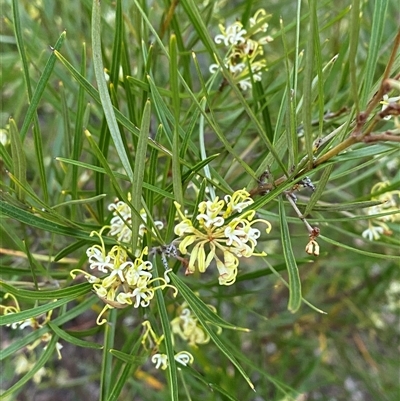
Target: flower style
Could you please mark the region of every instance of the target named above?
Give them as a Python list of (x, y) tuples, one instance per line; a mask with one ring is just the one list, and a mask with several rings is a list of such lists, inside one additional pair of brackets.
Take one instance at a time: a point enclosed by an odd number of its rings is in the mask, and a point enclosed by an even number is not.
[(87, 250), (91, 270), (96, 270), (101, 273), (105, 273), (105, 276), (99, 277), (79, 269), (75, 269), (70, 272), (71, 276), (75, 278), (77, 274), (83, 274), (87, 281), (93, 285), (93, 290), (97, 295), (106, 304), (97, 319), (97, 324), (101, 325), (108, 320), (101, 318), (108, 309), (117, 308), (124, 308), (131, 305), (135, 308), (144, 307), (148, 307), (155, 294), (155, 290), (170, 287), (174, 289), (174, 297), (177, 292), (176, 288), (169, 284), (165, 278), (153, 278), (152, 269), (152, 263), (144, 259), (148, 252), (147, 247), (142, 250), (139, 256), (136, 257), (134, 261), (130, 261), (128, 253), (124, 248), (119, 245), (112, 246), (111, 250), (107, 251), (101, 234), (105, 227), (99, 232), (93, 231), (90, 236), (98, 236), (102, 245), (94, 245)]
[[(371, 240), (378, 240), (383, 235), (391, 235), (392, 232), (386, 222), (395, 222), (400, 220), (400, 212), (399, 208), (400, 202), (400, 190), (388, 191), (384, 192), (385, 189), (391, 185), (387, 180), (383, 182), (380, 182), (374, 185), (371, 190), (371, 199), (382, 203), (368, 208), (368, 215), (374, 215), (384, 213), (389, 213), (385, 215), (371, 218), (368, 222), (368, 228), (362, 232), (362, 237)], [(382, 192), (381, 194), (377, 195), (372, 194)]]
[[(221, 34), (216, 35), (214, 40), (218, 44), (222, 44), (229, 49), (224, 59), (224, 64), (236, 80), (242, 90), (251, 89), (253, 81), (261, 81), (262, 71), (266, 69), (266, 61), (258, 59), (264, 54), (263, 46), (273, 40), (270, 36), (265, 36), (268, 26), (266, 21), (269, 17), (263, 9), (259, 9), (249, 21), (250, 28), (246, 31), (241, 22), (237, 21), (225, 28), (221, 23), (219, 27)], [(221, 69), (219, 64), (211, 64), (208, 70), (213, 74)], [(255, 37), (261, 33), (261, 37), (257, 38)]]
[[(182, 255), (190, 254), (186, 273), (190, 274), (197, 270), (203, 274), (214, 259), (219, 272), (219, 284), (224, 285), (232, 285), (235, 281), (240, 257), (265, 256), (265, 253), (258, 254), (254, 251), (261, 232), (252, 226), (259, 221), (267, 226), (266, 232), (270, 233), (271, 225), (268, 221), (260, 219), (253, 220), (255, 214), (255, 210), (242, 211), (254, 202), (249, 193), (243, 189), (235, 192), (232, 196), (226, 196), (222, 201), (217, 197), (212, 201), (202, 201), (198, 207), (197, 224), (195, 224), (181, 212), (181, 205), (175, 203), (181, 222), (175, 226), (175, 234), (179, 236), (179, 249)], [(188, 247), (192, 247), (189, 253)]]

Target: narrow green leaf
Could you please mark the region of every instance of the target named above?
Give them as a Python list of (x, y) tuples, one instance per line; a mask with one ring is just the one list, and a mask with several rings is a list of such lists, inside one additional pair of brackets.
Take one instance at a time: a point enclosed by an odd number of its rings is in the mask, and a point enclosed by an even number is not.
[(66, 235), (82, 239), (90, 240), (89, 236), (90, 232), (86, 232), (76, 228), (64, 226), (53, 221), (45, 219), (25, 210), (23, 210), (4, 201), (0, 201), (0, 216), (5, 215), (9, 217), (33, 227), (46, 231), (61, 235)]
[(289, 58), (289, 50), (285, 31), (284, 28), (283, 21), (281, 18), (281, 23), (282, 39), (285, 51), (286, 82), (285, 98), (286, 102), (286, 129), (287, 145), (289, 157), (289, 166), (294, 166), (297, 164), (298, 156), (298, 141), (296, 107), (296, 93), (292, 86), (292, 78), (296, 71), (290, 73)]
[(73, 243), (67, 246), (57, 253), (54, 257), (53, 261), (55, 262), (59, 261), (65, 257), (78, 249), (83, 248), (81, 247), (87, 246), (87, 241), (85, 240), (81, 240)]
[(14, 295), (17, 299), (22, 298), (32, 300), (50, 300), (57, 299), (74, 297), (78, 297), (85, 294), (90, 293), (91, 287), (90, 283), (83, 283), (71, 286), (66, 288), (55, 290), (41, 290), (35, 291), (20, 289), (15, 287), (0, 280), (0, 285), (5, 291), (10, 293)]
[(356, 114), (358, 115), (360, 110), (359, 101), (359, 87), (357, 79), (357, 50), (359, 43), (360, 27), (362, 19), (360, 17), (360, 0), (352, 0), (351, 11), (350, 34), (349, 53), (348, 57), (349, 61), (349, 68), (351, 89), (351, 93), (352, 97), (355, 107)]
[[(70, 298), (65, 298), (52, 302), (50, 302), (44, 305), (26, 310), (20, 312), (7, 315), (0, 316), (0, 326), (7, 325), (14, 323), (19, 322), (38, 316), (55, 309), (72, 301), (76, 297), (68, 297)], [(4, 287), (3, 283), (0, 284)]]
[(121, 53), (123, 42), (124, 26), (123, 22), (122, 7), (122, 0), (116, 0), (115, 22), (115, 26), (113, 30), (115, 34), (114, 36), (112, 50), (113, 50), (111, 59), (112, 61), (110, 72), (110, 80), (113, 84), (115, 90), (117, 90), (119, 82), (120, 67), (121, 57)]
[(101, 349), (104, 347), (101, 345), (96, 343), (83, 340), (80, 339), (63, 330), (52, 322), (48, 322), (47, 324), (54, 333), (62, 339), (67, 342), (76, 346), (82, 347), (85, 348), (97, 349)]
[[(29, 101), (29, 105), (21, 131), (21, 137), (23, 142), (33, 118), (34, 123), (33, 134), (34, 144), (42, 190), (44, 199), (47, 203), (48, 199), (48, 194), (47, 181), (43, 158), (43, 147), (38, 118), (37, 113), (38, 104), (48, 81), (55, 63), (55, 59), (53, 55), (51, 55), (47, 63), (37, 86), (34, 95), (32, 92), (31, 83), (29, 73), (29, 68), (25, 51), (25, 45), (23, 41), (22, 33), (21, 29), (18, 2), (13, 0), (12, 5), (13, 10), (14, 26), (15, 35), (17, 40), (17, 44), (23, 67), (23, 73)], [(55, 46), (55, 47), (60, 49), (65, 36), (65, 32), (62, 33)]]
[(101, 32), (100, 28), (101, 14), (100, 0), (93, 0), (92, 17), (92, 35), (93, 57), (93, 62), (97, 84), (98, 84), (99, 94), (101, 102), (110, 133), (115, 145), (116, 150), (127, 175), (132, 183), (134, 178), (132, 168), (121, 135), (111, 101), (110, 95), (108, 91), (107, 85), (104, 74), (104, 68), (102, 59), (101, 42)]
[(194, 312), (196, 309), (196, 314), (202, 314), (207, 321), (207, 322), (219, 327), (227, 329), (248, 332), (249, 329), (236, 326), (226, 321), (214, 312), (197, 296), (193, 292), (184, 282), (181, 278), (174, 273), (171, 272), (170, 275), (174, 284), (178, 289), (179, 293), (183, 296), (185, 300)]
[(114, 348), (115, 335), (117, 328), (117, 310), (112, 308), (109, 312), (107, 320), (108, 322), (103, 326), (105, 327), (103, 352), (100, 373), (100, 401), (105, 401), (108, 399), (111, 389), (111, 374), (112, 368), (113, 356), (109, 351)]
[[(56, 160), (66, 163), (78, 166), (88, 170), (99, 172), (103, 174), (109, 174), (104, 168), (78, 161), (67, 159), (61, 157), (57, 157)], [(173, 195), (171, 193), (164, 190), (160, 188), (145, 182), (143, 182), (143, 187), (159, 195), (163, 198), (167, 198), (174, 199)], [(122, 180), (129, 181), (128, 177), (124, 174), (119, 173), (114, 171), (115, 178), (124, 179)], [(215, 155), (207, 159), (207, 162), (210, 162), (210, 160), (214, 159), (217, 155)]]
[(119, 199), (126, 201), (127, 198), (124, 192), (121, 188), (118, 182), (114, 173), (96, 142), (94, 140), (91, 134), (87, 129), (84, 132), (89, 143), (100, 163), (103, 167), (108, 177), (111, 181), (113, 185)]
[(363, 83), (360, 99), (360, 106), (362, 110), (366, 107), (369, 100), (374, 91), (373, 88), (374, 76), (378, 62), (379, 54), (381, 47), (382, 37), (386, 19), (387, 17), (387, 10), (389, 2), (388, 0), (381, 0), (373, 3), (374, 9), (374, 13), (372, 23), (371, 36), (368, 42), (368, 53), (367, 57)]
[[(318, 238), (322, 239), (324, 241), (334, 245), (341, 248), (349, 250), (356, 253), (370, 257), (381, 259), (388, 259), (393, 260), (400, 261), (400, 256), (396, 255), (392, 255), (387, 253), (382, 253), (380, 254), (363, 250), (359, 248), (355, 248), (327, 237), (320, 235)], [(371, 243), (374, 241), (368, 241)], [(365, 239), (363, 240), (367, 242)]]
[(284, 205), (282, 198), (279, 198), (279, 211), (281, 234), (281, 238), (284, 258), (286, 263), (288, 272), (289, 280), (289, 297), (288, 310), (294, 313), (300, 308), (301, 304), (301, 284), (297, 264), (293, 252), (291, 242), (289, 229), (288, 224), (286, 219), (286, 215)]
[[(77, 105), (74, 134), (72, 154), (71, 158), (78, 161), (83, 147), (83, 134), (84, 126), (85, 104), (85, 93), (83, 87), (79, 86)], [(78, 198), (78, 169), (76, 165), (72, 165), (72, 174), (71, 172), (72, 180), (71, 192), (73, 200)], [(86, 45), (84, 42), (82, 46), (81, 57), (81, 67), (80, 71), (83, 77), (85, 76), (86, 70)], [(75, 216), (75, 209), (73, 206), (71, 215), (73, 220)]]
[(316, 0), (310, 0), (309, 3), (310, 10), (307, 44), (305, 52), (305, 65), (303, 87), (303, 97), (302, 114), (306, 149), (308, 158), (308, 163), (312, 164), (313, 158), (313, 146), (312, 117), (312, 106), (313, 102), (312, 95), (312, 83), (314, 71), (314, 52), (315, 40), (314, 36), (315, 32), (316, 16)]
[(117, 358), (128, 364), (134, 364), (141, 365), (145, 363), (146, 359), (146, 357), (142, 356), (138, 357), (134, 355), (128, 354), (125, 353), (111, 348), (110, 353)]
[(146, 350), (141, 352), (139, 350), (142, 346), (140, 333), (143, 326), (139, 325), (133, 330), (131, 330), (129, 337), (124, 342), (122, 352), (111, 348), (109, 352), (116, 358), (113, 368), (112, 376), (111, 380), (114, 386), (110, 392), (109, 397), (107, 401), (117, 401), (122, 390), (126, 382), (131, 378), (132, 372), (136, 370), (141, 365), (143, 365), (144, 361), (143, 359), (148, 357)]
[(135, 158), (134, 172), (132, 184), (132, 206), (138, 213), (132, 214), (132, 253), (135, 253), (139, 236), (139, 227), (143, 220), (140, 215), (140, 211), (142, 207), (143, 193), (142, 195), (143, 182), (145, 170), (150, 123), (151, 115), (151, 105), (150, 101), (147, 101), (142, 115), (142, 119), (139, 138), (138, 141)]
[(72, 205), (82, 204), (84, 205), (90, 203), (96, 202), (99, 199), (105, 198), (107, 195), (108, 194), (101, 194), (96, 196), (82, 199), (78, 199), (66, 201), (52, 206), (52, 209), (55, 209), (63, 206)]
[[(314, 206), (313, 209), (317, 211), (332, 212), (343, 211), (358, 210), (371, 207), (382, 204), (382, 202), (378, 201), (363, 201), (361, 202), (339, 203), (326, 203)], [(298, 205), (302, 205), (302, 203), (298, 202)]]
[[(175, 354), (173, 343), (172, 332), (170, 324), (170, 320), (168, 315), (162, 290), (158, 288), (155, 292), (159, 314), (163, 331), (164, 337), (165, 350), (168, 357), (168, 366), (166, 370), (170, 393), (170, 400), (175, 401), (179, 401), (179, 390), (177, 372), (177, 364), (174, 358)], [(158, 277), (160, 277), (158, 271), (157, 266), (154, 258), (154, 266), (153, 270)]]
[(173, 135), (172, 154), (172, 169), (173, 191), (175, 198), (178, 203), (183, 204), (183, 194), (181, 172), (181, 166), (179, 161), (180, 149), (180, 144), (179, 131), (180, 125), (179, 121), (180, 111), (179, 85), (178, 74), (178, 59), (176, 37), (175, 35), (171, 35), (170, 42), (170, 82), (172, 94), (172, 100), (174, 119)]
[[(54, 50), (54, 54), (67, 69), (76, 80), (95, 101), (99, 104), (101, 104), (101, 100), (98, 91), (91, 85), (89, 81), (76, 70), (58, 51)], [(135, 135), (139, 135), (139, 128), (134, 125), (131, 121), (118, 110), (115, 107), (113, 110), (118, 121), (128, 130)], [(153, 143), (152, 146), (157, 146), (157, 144)]]
[(329, 165), (324, 170), (316, 188), (309, 201), (307, 204), (306, 208), (303, 213), (305, 217), (312, 211), (315, 205), (318, 201), (322, 195), (328, 182), (334, 166), (333, 165)]
[(234, 401), (239, 401), (239, 399), (235, 397), (226, 390), (219, 385), (212, 381), (215, 378), (210, 378), (212, 377), (212, 373), (211, 373), (208, 378), (203, 376), (190, 366), (182, 366), (180, 369), (190, 377), (194, 377), (199, 381), (207, 388), (214, 392), (218, 392), (224, 396), (229, 400)]
[[(22, 186), (27, 186), (26, 177), (26, 159), (20, 134), (14, 120), (11, 117), (9, 120), (9, 127), (11, 148), (11, 152), (13, 168), (13, 172), (15, 176), (20, 182)], [(16, 194), (19, 200), (24, 201), (25, 196), (25, 192), (21, 188), (17, 186), (16, 189)]]

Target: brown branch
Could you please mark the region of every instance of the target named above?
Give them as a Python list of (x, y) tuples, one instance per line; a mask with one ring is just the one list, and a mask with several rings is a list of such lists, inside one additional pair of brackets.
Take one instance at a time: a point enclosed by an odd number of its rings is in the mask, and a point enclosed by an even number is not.
[(363, 142), (368, 143), (383, 141), (400, 142), (400, 135), (397, 135), (393, 134), (389, 131), (387, 131), (387, 132), (379, 134), (372, 134), (368, 135), (363, 138)]

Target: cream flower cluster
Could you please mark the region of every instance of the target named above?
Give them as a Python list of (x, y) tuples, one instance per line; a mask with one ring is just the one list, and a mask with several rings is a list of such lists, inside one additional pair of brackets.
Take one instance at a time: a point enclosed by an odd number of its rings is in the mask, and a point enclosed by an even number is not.
[(238, 190), (231, 196), (227, 195), (221, 200), (217, 197), (212, 201), (204, 201), (199, 204), (197, 216), (191, 220), (182, 213), (180, 204), (175, 203), (181, 222), (175, 226), (175, 234), (178, 235), (179, 249), (182, 255), (190, 254), (186, 273), (190, 274), (197, 270), (203, 274), (214, 259), (220, 276), (218, 282), (222, 285), (230, 285), (235, 282), (238, 270), (239, 258), (254, 256), (265, 256), (265, 253), (258, 254), (254, 252), (261, 231), (252, 226), (259, 221), (267, 226), (266, 232), (270, 233), (271, 225), (268, 221), (259, 219), (254, 220), (255, 210), (242, 211), (254, 202), (246, 190)]
[[(108, 234), (110, 236), (116, 237), (118, 241), (126, 243), (130, 243), (132, 236), (131, 221), (132, 213), (131, 209), (128, 204), (117, 199), (112, 203), (108, 206), (108, 210), (113, 211), (113, 216), (110, 222), (110, 230)], [(138, 244), (137, 248), (141, 249), (143, 237), (146, 231), (146, 227), (143, 223), (139, 227), (139, 235)], [(164, 226), (161, 221), (155, 221), (154, 224), (157, 229), (161, 230)], [(147, 222), (147, 215), (143, 209), (140, 213), (141, 217), (144, 222)], [(130, 193), (128, 197), (130, 201)]]
[[(391, 231), (386, 222), (393, 222), (400, 221), (400, 190), (394, 190), (392, 191), (388, 191), (376, 196), (372, 196), (370, 200), (376, 200), (382, 202), (379, 205), (373, 206), (368, 209), (368, 215), (374, 215), (384, 213), (392, 213), (383, 216), (371, 218), (368, 222), (368, 228), (362, 234), (363, 237), (371, 240), (378, 240), (383, 235), (390, 235)], [(388, 181), (376, 183), (371, 190), (371, 194), (384, 191), (384, 189), (391, 185)]]
[(180, 315), (175, 318), (171, 321), (172, 333), (179, 335), (179, 337), (185, 341), (187, 341), (189, 345), (194, 346), (198, 344), (205, 344), (209, 342), (210, 338), (198, 320), (187, 306), (185, 302), (181, 307), (181, 311)]
[[(103, 309), (97, 319), (97, 324), (101, 325), (106, 322), (106, 319), (99, 320), (108, 309), (117, 308), (124, 308), (131, 305), (135, 308), (149, 306), (150, 302), (153, 298), (156, 289), (161, 288), (170, 287), (175, 288), (169, 285), (168, 271), (165, 272), (164, 278), (154, 278), (151, 271), (153, 267), (150, 261), (145, 260), (145, 256), (148, 252), (147, 246), (142, 250), (140, 255), (132, 261), (124, 248), (119, 245), (115, 245), (107, 252), (101, 233), (107, 226), (99, 232), (93, 231), (90, 236), (98, 235), (101, 245), (94, 245), (88, 248), (86, 253), (89, 259), (90, 269), (96, 271), (97, 275), (78, 269), (74, 269), (70, 273), (73, 278), (78, 274), (83, 274), (87, 281), (93, 285), (93, 290), (105, 304)], [(100, 278), (97, 273), (104, 274)]]
[[(224, 66), (230, 71), (242, 90), (246, 90), (252, 88), (252, 81), (261, 81), (262, 71), (266, 69), (266, 62), (262, 58), (264, 53), (263, 46), (273, 40), (270, 36), (264, 34), (269, 26), (266, 21), (269, 17), (263, 9), (259, 9), (249, 21), (250, 29), (246, 30), (241, 22), (237, 21), (225, 28), (222, 24), (218, 25), (222, 34), (217, 35), (214, 40), (218, 44), (222, 44), (229, 49), (224, 59)], [(220, 70), (220, 65), (216, 64), (211, 64), (209, 70), (213, 74)], [(260, 38), (256, 39), (257, 35)]]

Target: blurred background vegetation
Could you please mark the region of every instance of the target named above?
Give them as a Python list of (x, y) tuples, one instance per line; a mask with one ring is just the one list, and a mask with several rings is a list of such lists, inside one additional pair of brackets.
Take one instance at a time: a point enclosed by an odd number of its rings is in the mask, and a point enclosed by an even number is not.
[[(251, 332), (224, 330), (222, 336), (237, 351), (236, 355), (256, 388), (254, 393), (228, 359), (211, 342), (191, 351), (196, 359), (193, 368), (204, 376), (204, 383), (216, 383), (236, 400), (311, 400), (392, 401), (400, 399), (399, 378), (400, 311), (399, 224), (390, 224), (391, 234), (372, 242), (360, 235), (368, 227), (365, 209), (345, 207), (348, 203), (368, 201), (374, 184), (388, 180), (393, 191), (399, 188), (399, 150), (392, 144), (360, 144), (350, 148), (360, 154), (345, 153), (334, 158), (327, 183), (307, 221), (321, 229), (320, 256), (308, 256), (304, 250), (309, 233), (288, 204), (286, 208), (293, 250), (301, 278), (303, 298), (327, 314), (319, 313), (305, 304), (294, 314), (287, 310), (289, 291), (280, 278), (288, 279), (282, 248), (276, 197), (257, 212), (274, 225), (271, 234), (260, 239), (260, 248), (268, 252), (267, 262), (254, 258), (245, 261), (234, 286), (219, 287), (213, 274), (183, 278), (183, 268), (177, 272), (205, 303), (215, 305), (219, 315), (235, 326), (249, 328)], [(226, 1), (125, 1), (102, 1), (101, 39), (104, 65), (110, 82), (114, 84), (111, 101), (133, 125), (140, 128), (144, 104), (149, 96), (153, 104), (150, 133), (153, 139), (165, 107), (179, 117), (181, 129), (192, 132), (191, 142), (197, 144), (199, 112), (185, 87), (179, 83), (180, 108), (176, 114), (171, 97), (169, 61), (155, 35), (168, 49), (171, 33), (177, 35), (179, 72), (200, 102), (203, 85), (197, 71), (207, 83), (210, 78), (209, 65), (215, 61), (202, 35), (213, 39), (219, 32), (218, 25), (247, 19), (263, 6), (270, 15), (268, 33), (274, 40), (263, 49), (268, 68), (261, 81), (241, 99), (220, 74), (209, 88), (207, 107), (213, 112), (217, 126), (235, 152), (229, 152), (210, 126), (205, 131), (207, 156), (219, 154), (210, 164), (218, 195), (223, 196), (221, 189), (255, 188), (260, 168), (269, 168), (275, 180), (283, 174), (280, 167), (271, 156), (244, 104), (248, 104), (290, 171), (290, 156), (279, 142), (292, 122), (299, 137), (297, 163), (307, 154), (304, 142), (303, 104), (310, 104), (313, 139), (325, 137), (344, 124), (338, 136), (345, 139), (352, 131), (357, 102), (363, 110), (379, 87), (399, 28), (399, 10), (397, 1)], [(11, 116), (20, 132), (26, 129), (22, 141), (26, 159), (26, 184), (34, 195), (18, 196), (18, 188), (7, 173), (14, 166), (9, 142), (2, 145), (1, 176), (2, 201), (23, 211), (65, 204), (53, 210), (88, 234), (110, 219), (106, 206), (117, 196), (112, 181), (91, 169), (73, 168), (58, 157), (99, 166), (95, 153), (82, 133), (87, 128), (103, 151), (112, 170), (124, 174), (118, 155), (107, 131), (102, 106), (72, 77), (70, 69), (58, 59), (51, 59), (52, 50), (65, 29), (66, 36), (58, 52), (96, 88), (91, 39), (92, 2), (88, 0), (53, 1), (49, 0), (19, 1), (4, 0), (1, 6), (1, 94), (0, 127), (8, 132)], [(67, 273), (77, 266), (86, 266), (86, 256), (82, 242), (57, 264), (52, 258), (82, 238), (58, 235), (5, 213), (1, 221), (1, 280), (21, 289), (67, 288), (72, 283)], [(104, 372), (104, 350), (84, 348), (63, 341), (62, 358), (47, 361), (48, 374), (38, 383), (30, 380), (5, 399), (9, 400), (107, 400), (98, 383)], [(163, 373), (146, 362), (130, 373), (118, 399), (147, 400), (169, 400), (168, 385)], [(102, 304), (94, 303), (63, 327), (93, 342), (103, 343), (103, 329), (94, 323)], [(179, 374), (180, 400), (226, 400), (230, 398), (201, 383), (189, 370)], [(139, 310), (120, 310), (112, 348), (122, 349), (143, 319)], [(311, 77), (324, 70), (310, 101), (302, 99), (310, 34), (317, 50)], [(1, 391), (5, 391), (23, 377), (16, 372), (16, 359), (22, 348), (2, 359)], [(298, 69), (297, 113), (291, 123), (287, 118), (288, 75), (297, 59)], [(45, 74), (48, 78), (37, 108), (37, 133), (23, 125), (34, 93)], [(159, 153), (155, 184), (165, 190), (171, 181), (171, 159)], [(21, 338), (23, 332), (2, 326), (1, 345), (4, 351)], [(381, 36), (373, 71), (368, 71), (372, 30), (379, 29)], [(153, 208), (154, 217), (166, 221), (172, 203), (159, 201)], [(188, 11), (195, 4), (208, 31), (200, 34)], [(138, 139), (120, 122), (129, 152), (133, 154)], [(298, 205), (303, 211), (312, 194), (306, 187), (298, 193)], [(149, 87), (148, 73), (165, 101), (157, 110), (157, 100)], [(122, 12), (123, 35), (117, 39), (116, 18), (117, 3)], [(199, 162), (199, 155), (191, 147), (184, 157), (191, 166)], [(85, 199), (102, 194), (107, 196), (84, 205), (67, 203), (74, 199)], [(316, 188), (326, 168), (309, 174)], [(29, 82), (16, 43), (23, 43)], [(310, 10), (316, 7), (315, 29), (310, 31)], [(393, 120), (378, 123), (380, 133), (393, 126)], [(185, 192), (186, 201), (195, 203), (196, 192), (189, 189)], [(400, 73), (400, 61), (397, 53), (391, 77)], [(32, 308), (35, 300), (21, 300), (21, 310)], [(157, 139), (162, 146), (172, 149), (167, 135)], [(119, 64), (115, 65), (116, 43), (121, 43)], [(253, 176), (236, 160), (235, 153), (249, 166)], [(351, 18), (354, 7), (361, 8), (357, 23)], [(120, 179), (120, 189), (129, 190), (128, 182)], [(149, 19), (153, 32), (139, 10), (138, 4)], [(70, 305), (79, 305), (86, 297), (77, 297)], [(351, 40), (358, 35), (357, 48), (351, 49)], [(296, 55), (296, 28), (299, 32), (298, 59)], [(196, 54), (199, 70), (195, 68), (191, 52)], [(52, 216), (49, 221), (63, 223), (61, 217)], [(55, 63), (48, 76), (49, 61)], [(351, 60), (355, 61), (353, 81)], [(272, 274), (271, 266), (280, 274)]]

